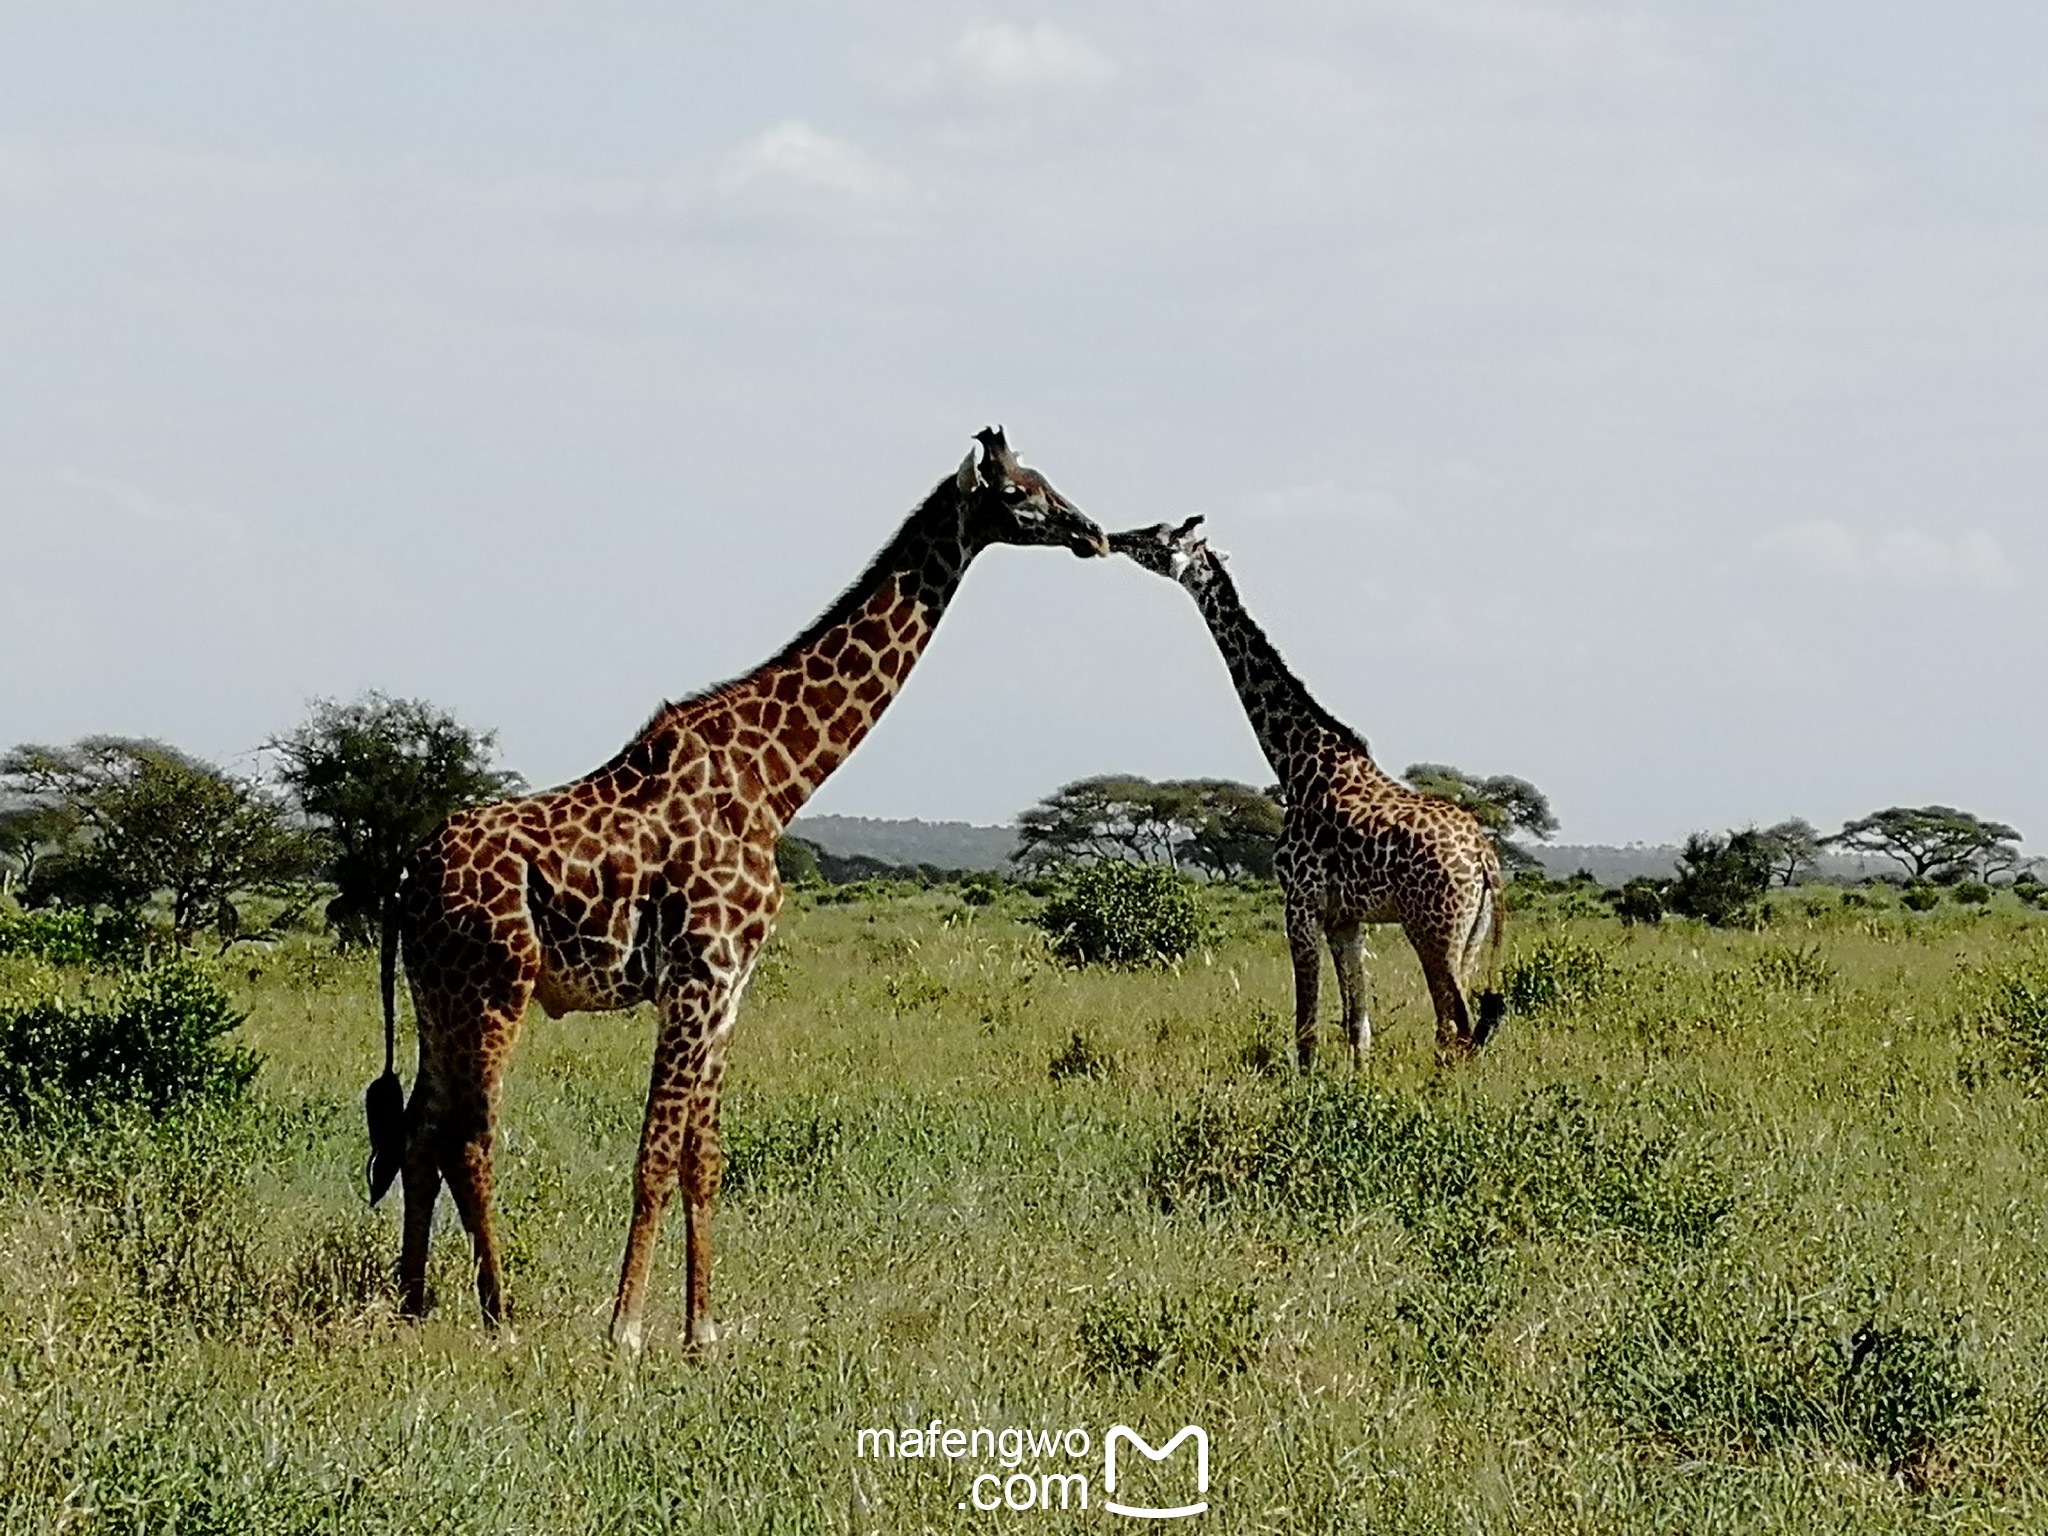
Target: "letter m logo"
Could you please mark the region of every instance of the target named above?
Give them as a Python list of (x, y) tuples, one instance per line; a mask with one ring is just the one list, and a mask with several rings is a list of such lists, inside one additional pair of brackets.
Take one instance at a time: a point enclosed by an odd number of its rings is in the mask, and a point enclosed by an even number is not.
[(1127, 1425), (1111, 1426), (1105, 1438), (1104, 1490), (1107, 1496), (1102, 1507), (1107, 1511), (1123, 1515), (1152, 1519), (1182, 1518), (1204, 1513), (1208, 1507), (1205, 1499), (1170, 1507), (1132, 1506), (1116, 1501), (1113, 1496), (1118, 1488), (1118, 1445), (1123, 1444), (1154, 1462), (1164, 1462), (1183, 1442), (1192, 1438), (1195, 1445), (1195, 1472), (1194, 1493), (1206, 1495), (1209, 1475), (1209, 1448), (1205, 1431), (1200, 1426), (1188, 1425), (1156, 1450)]

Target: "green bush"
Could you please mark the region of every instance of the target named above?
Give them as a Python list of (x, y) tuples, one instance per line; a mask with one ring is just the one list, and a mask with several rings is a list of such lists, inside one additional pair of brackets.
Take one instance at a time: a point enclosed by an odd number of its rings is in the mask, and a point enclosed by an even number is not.
[(1666, 905), (1670, 911), (1698, 918), (1715, 927), (1755, 927), (1764, 914), (1763, 900), (1772, 874), (1772, 854), (1763, 834), (1752, 828), (1729, 833), (1725, 838), (1701, 832), (1689, 836), (1678, 858), (1679, 875), (1666, 892)]
[(1993, 893), (1989, 885), (1981, 881), (1967, 880), (1955, 885), (1950, 893), (1955, 904), (1966, 906), (1985, 906), (1991, 901)]
[(1665, 913), (1665, 889), (1668, 882), (1639, 876), (1629, 880), (1618, 889), (1607, 893), (1607, 898), (1613, 906), (1616, 914), (1625, 925), (1643, 924), (1652, 925), (1660, 923)]
[(1912, 1485), (1923, 1485), (1936, 1455), (1972, 1425), (1981, 1413), (1984, 1387), (1952, 1328), (1935, 1330), (1868, 1319), (1849, 1331), (1814, 1303), (1753, 1284), (1715, 1287), (1673, 1283), (1638, 1300), (1589, 1361), (1588, 1384), (1625, 1432), (1695, 1456), (1760, 1457), (1800, 1445), (1823, 1446)]
[(1450, 1279), (1475, 1279), (1485, 1274), (1495, 1250), (1541, 1234), (1615, 1232), (1643, 1240), (1704, 1241), (1716, 1232), (1733, 1202), (1724, 1176), (1685, 1151), (1676, 1133), (1634, 1105), (1596, 1104), (1561, 1086), (1544, 1088), (1509, 1106), (1421, 1101), (1369, 1083), (1329, 1087), (1312, 1081), (1265, 1103), (1229, 1099), (1180, 1118), (1154, 1153), (1150, 1177), (1152, 1194), (1165, 1208), (1251, 1205), (1327, 1227), (1362, 1209), (1385, 1210), (1417, 1236), (1433, 1267)]
[(1201, 939), (1201, 923), (1192, 881), (1161, 865), (1103, 861), (1074, 868), (1038, 918), (1056, 953), (1069, 964), (1127, 966), (1167, 964), (1185, 957)]
[(2010, 1072), (2037, 1087), (2048, 1086), (2048, 963), (2036, 961), (1996, 971), (1987, 978), (1979, 1019), (1981, 1027), (1999, 1049)]
[(142, 948), (141, 923), (130, 913), (94, 912), (75, 907), (55, 906), (28, 910), (0, 910), (0, 955), (23, 955), (59, 964), (124, 964), (136, 959)]
[(1114, 1069), (1114, 1058), (1095, 1044), (1079, 1029), (1073, 1031), (1068, 1042), (1052, 1055), (1048, 1065), (1048, 1075), (1054, 1082), (1074, 1078), (1098, 1079), (1108, 1076)]
[(95, 1115), (119, 1106), (134, 1106), (160, 1115), (189, 1105), (227, 1104), (242, 1097), (259, 1066), (256, 1056), (246, 1049), (222, 1045), (222, 1039), (243, 1021), (220, 986), (198, 966), (180, 959), (130, 976), (105, 1000), (42, 998), (0, 1005), (0, 1112), (22, 1123)]
[(1083, 1311), (1077, 1335), (1084, 1371), (1093, 1378), (1137, 1382), (1151, 1377), (1243, 1371), (1259, 1357), (1264, 1335), (1251, 1295), (1237, 1290), (1217, 1298), (1149, 1296), (1127, 1287), (1091, 1302)]
[(722, 1188), (728, 1195), (749, 1197), (816, 1190), (838, 1169), (846, 1124), (835, 1110), (816, 1107), (757, 1117), (751, 1114), (729, 1115), (720, 1135), (724, 1157)]
[(1766, 947), (1758, 954), (1754, 963), (1758, 978), (1765, 986), (1779, 991), (1809, 995), (1821, 995), (1833, 988), (1838, 980), (1835, 970), (1823, 957), (1819, 945), (1802, 947), (1787, 945)]
[(1602, 949), (1566, 935), (1540, 940), (1527, 955), (1517, 955), (1506, 968), (1502, 985), (1510, 1013), (1525, 1015), (1563, 1012), (1589, 1004), (1604, 990), (1612, 978), (1612, 967)]
[(1930, 884), (1909, 885), (1901, 894), (1901, 903), (1910, 910), (1917, 912), (1928, 912), (1940, 904), (1942, 897), (1940, 889)]

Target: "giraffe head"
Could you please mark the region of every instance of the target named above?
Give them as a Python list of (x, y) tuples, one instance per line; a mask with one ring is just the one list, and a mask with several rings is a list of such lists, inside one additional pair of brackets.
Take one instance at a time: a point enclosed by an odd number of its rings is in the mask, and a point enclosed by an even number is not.
[(1211, 560), (1220, 557), (1195, 530), (1204, 519), (1198, 514), (1177, 525), (1164, 523), (1121, 531), (1107, 536), (1111, 551), (1126, 555), (1144, 568), (1194, 589), (1205, 583), (1212, 569)]
[(969, 532), (976, 544), (1059, 545), (1079, 556), (1107, 555), (1110, 548), (1100, 528), (1064, 497), (1038, 472), (1021, 465), (1007, 444), (1001, 427), (988, 427), (976, 434), (978, 447), (969, 451), (955, 478)]

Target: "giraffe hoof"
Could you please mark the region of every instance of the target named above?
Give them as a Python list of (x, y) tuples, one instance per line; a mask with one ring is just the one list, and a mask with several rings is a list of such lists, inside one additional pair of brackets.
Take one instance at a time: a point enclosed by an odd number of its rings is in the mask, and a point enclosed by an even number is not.
[(690, 1327), (690, 1347), (692, 1352), (699, 1354), (709, 1351), (715, 1346), (719, 1338), (718, 1330), (709, 1318), (692, 1320)]
[(615, 1348), (628, 1359), (637, 1361), (643, 1354), (645, 1345), (644, 1324), (640, 1318), (633, 1318), (615, 1321), (611, 1330), (611, 1339)]
[(1496, 990), (1480, 993), (1477, 1022), (1471, 1039), (1475, 1048), (1484, 1047), (1497, 1033), (1507, 1014), (1507, 1008), (1504, 995)]

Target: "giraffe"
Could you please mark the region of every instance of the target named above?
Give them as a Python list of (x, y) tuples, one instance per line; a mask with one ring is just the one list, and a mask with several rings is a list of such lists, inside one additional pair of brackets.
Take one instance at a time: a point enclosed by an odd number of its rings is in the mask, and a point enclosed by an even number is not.
[[(1222, 655), (1264, 754), (1280, 781), (1286, 809), (1274, 867), (1284, 895), (1285, 925), (1294, 974), (1297, 1056), (1303, 1071), (1313, 1067), (1321, 974), (1320, 938), (1327, 941), (1335, 966), (1355, 1071), (1371, 1041), (1364, 982), (1365, 924), (1399, 921), (1421, 961), (1435, 1009), (1439, 1060), (1469, 1055), (1491, 1038), (1506, 1012), (1497, 984), (1502, 933), (1501, 875), (1497, 854), (1482, 825), (1467, 810), (1402, 785), (1375, 765), (1365, 740), (1318, 703), (1246, 610), (1218, 552), (1195, 533), (1200, 516), (1174, 527), (1164, 523), (1110, 534), (1110, 548), (1189, 590)], [(1490, 937), (1493, 987), (1480, 994), (1475, 1019), (1465, 990)]]
[[(662, 708), (610, 762), (562, 787), (453, 814), (412, 856), (383, 948), (386, 1071), (366, 1095), (373, 1204), (402, 1172), (404, 1205), (399, 1273), (404, 1313), (424, 1314), (429, 1237), (444, 1180), (471, 1241), (479, 1305), (489, 1325), (507, 1310), (492, 1216), (492, 1148), (505, 1068), (531, 1001), (551, 1016), (655, 1003), (660, 1017), (633, 1183), (631, 1216), (610, 1329), (615, 1345), (639, 1353), (652, 1253), (665, 1206), (679, 1184), (686, 1200), (688, 1346), (711, 1344), (711, 1220), (722, 1169), (717, 1120), (722, 1073), (741, 995), (782, 902), (773, 854), (793, 814), (866, 735), (907, 679), (975, 555), (991, 544), (1062, 546), (1081, 556), (1108, 554), (1103, 532), (1035, 471), (1019, 465), (999, 427), (982, 429), (958, 470), (936, 487), (842, 597), (784, 649), (748, 674)], [(394, 965), (401, 950), (418, 1026), (418, 1066), (409, 1102), (394, 1071)]]

